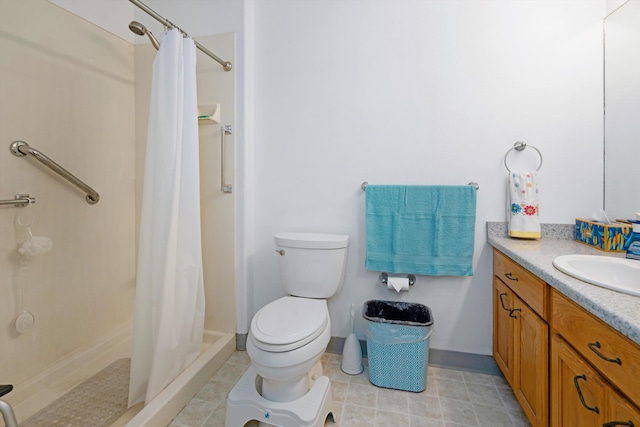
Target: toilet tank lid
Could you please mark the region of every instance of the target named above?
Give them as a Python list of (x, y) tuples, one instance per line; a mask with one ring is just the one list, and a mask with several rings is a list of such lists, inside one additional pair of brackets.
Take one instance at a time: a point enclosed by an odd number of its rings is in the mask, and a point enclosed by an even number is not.
[(295, 248), (328, 249), (346, 248), (349, 240), (349, 235), (314, 233), (288, 232), (279, 232), (274, 237), (274, 242), (280, 246)]

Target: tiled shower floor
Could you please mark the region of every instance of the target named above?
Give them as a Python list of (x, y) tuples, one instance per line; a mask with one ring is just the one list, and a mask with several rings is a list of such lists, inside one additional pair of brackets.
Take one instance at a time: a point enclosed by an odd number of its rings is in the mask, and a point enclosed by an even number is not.
[[(424, 427), (486, 426), (496, 427), (505, 426), (530, 426), (508, 385), (503, 377), (440, 368), (432, 366), (428, 367), (427, 389), (421, 393), (406, 392), (375, 387), (369, 383), (367, 368), (361, 375), (349, 376), (340, 370), (341, 355), (327, 353), (323, 356), (324, 372), (331, 380), (337, 418), (337, 423), (326, 422), (326, 426), (354, 427)], [(224, 427), (227, 394), (250, 364), (246, 352), (236, 351), (220, 369), (172, 422), (169, 427)]]

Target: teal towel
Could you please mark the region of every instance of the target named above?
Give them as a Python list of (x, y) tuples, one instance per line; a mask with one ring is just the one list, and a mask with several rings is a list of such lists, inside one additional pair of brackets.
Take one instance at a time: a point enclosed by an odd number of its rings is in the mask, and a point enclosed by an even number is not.
[(473, 275), (472, 264), (474, 245), (476, 201), (476, 190), (474, 186), (393, 186), (367, 185), (365, 190), (366, 208), (366, 258), (365, 267), (370, 270), (388, 272), (440, 276), (469, 276)]

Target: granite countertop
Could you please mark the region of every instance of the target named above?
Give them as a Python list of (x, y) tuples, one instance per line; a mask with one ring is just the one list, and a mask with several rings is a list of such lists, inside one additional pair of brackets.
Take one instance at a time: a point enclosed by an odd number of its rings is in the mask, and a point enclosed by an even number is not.
[(559, 271), (552, 264), (554, 258), (560, 255), (576, 254), (622, 256), (624, 253), (611, 253), (602, 251), (574, 241), (574, 225), (542, 225), (542, 236), (541, 240), (528, 240), (508, 238), (505, 223), (487, 222), (487, 239), (489, 244), (505, 254), (585, 309), (636, 343), (640, 346), (640, 298), (590, 284), (574, 278)]

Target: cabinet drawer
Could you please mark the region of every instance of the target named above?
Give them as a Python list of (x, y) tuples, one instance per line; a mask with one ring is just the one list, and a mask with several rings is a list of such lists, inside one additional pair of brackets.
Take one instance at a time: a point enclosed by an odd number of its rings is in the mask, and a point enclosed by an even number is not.
[(636, 404), (640, 403), (640, 388), (637, 383), (640, 376), (640, 346), (630, 340), (609, 326), (568, 299), (553, 289), (551, 298), (552, 326), (586, 359), (610, 381), (614, 384)]
[(528, 305), (539, 315), (546, 320), (548, 316), (546, 301), (547, 301), (546, 294), (548, 292), (546, 283), (531, 273), (497, 250), (493, 251), (493, 266), (494, 274), (498, 277), (509, 287)]

